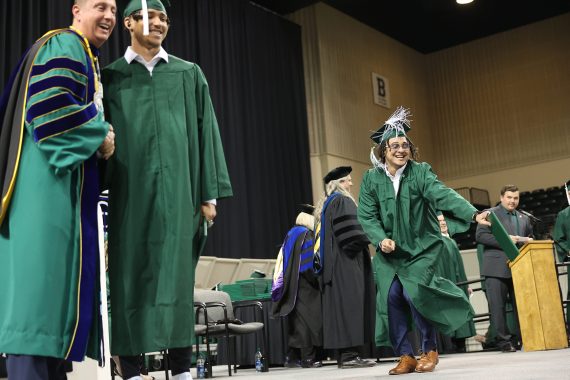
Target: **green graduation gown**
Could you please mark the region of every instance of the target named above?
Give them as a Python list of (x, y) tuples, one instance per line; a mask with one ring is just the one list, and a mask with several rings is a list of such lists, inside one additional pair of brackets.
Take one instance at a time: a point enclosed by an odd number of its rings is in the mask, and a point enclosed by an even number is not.
[(161, 60), (154, 68), (152, 76), (143, 65), (135, 61), (130, 64), (122, 57), (103, 70), (106, 112), (116, 134), (116, 151), (109, 163), (107, 174), (109, 190), (109, 272), (112, 316), (111, 331), (111, 353), (118, 355), (132, 355), (169, 348), (186, 347), (193, 345), (194, 319), (193, 296), (195, 267), (199, 253), (197, 247), (203, 231), (199, 231), (201, 215), (200, 206), (204, 201), (232, 196), (232, 192), (218, 128), (205, 77), (197, 65), (169, 55), (169, 63)]
[[(435, 272), (442, 277), (449, 279), (451, 282), (455, 283), (467, 281), (467, 278), (461, 254), (455, 241), (451, 238), (447, 236), (443, 236), (443, 241), (445, 245), (445, 255), (439, 262), (439, 269)], [(465, 338), (473, 336), (476, 334), (475, 326), (473, 320), (471, 319), (452, 333), (451, 337), (458, 338)], [(467, 297), (468, 295), (468, 285), (464, 285), (460, 287), (464, 292)]]
[(396, 249), (393, 253), (383, 254), (379, 249), (373, 260), (374, 271), (378, 289), (376, 307), (376, 345), (381, 346), (391, 346), (389, 335), (387, 309), (387, 297), (390, 286), (395, 276), (399, 278), (417, 310), (437, 328), (445, 334), (450, 334), (470, 319), (474, 314), (469, 301), (463, 291), (448, 280), (436, 275), (434, 272), (443, 254), (444, 247), (435, 210), (442, 211), (447, 221), (453, 225), (455, 231), (466, 230), (476, 209), (457, 193), (440, 182), (427, 163), (418, 163), (410, 160), (402, 175), (398, 194), (396, 197), (392, 182), (383, 170), (371, 169), (364, 174), (359, 196), (358, 219), (373, 245), (377, 247), (383, 239), (389, 238), (395, 241)]
[[(48, 39), (43, 38), (35, 45), (43, 43), (33, 58), (33, 64), (17, 86), (23, 83), (26, 91), (19, 91), (19, 96), (27, 99), (19, 165), (9, 208), (0, 230), (0, 352), (82, 360), (86, 352), (90, 330), (98, 325), (98, 260), (96, 214), (98, 196), (95, 153), (104, 140), (109, 128), (93, 101), (95, 77), (93, 62), (84, 39), (69, 29), (54, 31)], [(84, 219), (86, 213), (93, 217)]]
[[(570, 207), (568, 207), (558, 213), (553, 232), (553, 239), (554, 239), (559, 262), (570, 261), (568, 255), (570, 252)], [(570, 304), (567, 304), (566, 313), (567, 319), (570, 314)], [(566, 299), (570, 299), (570, 288), (569, 286)], [(567, 275), (568, 284), (570, 284), (570, 270)]]

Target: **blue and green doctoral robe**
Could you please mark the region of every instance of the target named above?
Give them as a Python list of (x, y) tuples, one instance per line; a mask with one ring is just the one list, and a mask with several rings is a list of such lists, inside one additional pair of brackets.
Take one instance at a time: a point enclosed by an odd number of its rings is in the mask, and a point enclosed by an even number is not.
[[(96, 79), (93, 57), (98, 52), (87, 44), (87, 40), (70, 28), (48, 33), (31, 48), (23, 59), (10, 87), (11, 93), (2, 107), (2, 133), (11, 130), (15, 138), (11, 140), (8, 163), (12, 163), (8, 171), (9, 176), (3, 177), (2, 218), (0, 231), (0, 352), (15, 354), (38, 355), (79, 360), (84, 358), (89, 338), (98, 338), (98, 260), (96, 211), (98, 196), (98, 185), (95, 153), (107, 135), (109, 127), (93, 101)], [(97, 339), (92, 340), (92, 348), (97, 346)]]
[(194, 319), (193, 293), (195, 268), (198, 258), (201, 234), (201, 202), (231, 196), (232, 192), (218, 128), (206, 80), (200, 68), (194, 64), (169, 55), (169, 62), (159, 61), (151, 75), (144, 65), (134, 61), (130, 64), (122, 57), (103, 70), (106, 112), (116, 134), (116, 152), (110, 160), (107, 175), (109, 190), (109, 271), (111, 302), (111, 353), (118, 355), (134, 355), (168, 348), (187, 347), (193, 345)]
[(476, 209), (457, 193), (440, 182), (428, 164), (409, 161), (402, 175), (397, 197), (392, 182), (383, 170), (371, 169), (364, 174), (359, 197), (358, 218), (371, 243), (377, 247), (386, 237), (396, 242), (396, 250), (389, 254), (383, 254), (379, 249), (373, 260), (374, 274), (378, 289), (376, 307), (376, 345), (381, 346), (391, 346), (389, 336), (387, 298), (393, 279), (397, 276), (411, 298), (416, 309), (438, 329), (445, 334), (450, 334), (470, 319), (474, 314), (469, 301), (463, 291), (448, 280), (436, 275), (435, 270), (445, 250), (435, 210), (441, 210), (454, 231), (466, 231)]

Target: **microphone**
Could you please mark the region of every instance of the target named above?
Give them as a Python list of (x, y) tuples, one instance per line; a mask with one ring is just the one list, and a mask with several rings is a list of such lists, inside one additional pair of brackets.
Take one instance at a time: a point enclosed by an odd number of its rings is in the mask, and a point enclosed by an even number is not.
[(542, 222), (542, 220), (536, 217), (530, 213), (521, 209), (517, 209), (520, 213), (528, 217), (532, 220), (536, 221), (537, 222)]

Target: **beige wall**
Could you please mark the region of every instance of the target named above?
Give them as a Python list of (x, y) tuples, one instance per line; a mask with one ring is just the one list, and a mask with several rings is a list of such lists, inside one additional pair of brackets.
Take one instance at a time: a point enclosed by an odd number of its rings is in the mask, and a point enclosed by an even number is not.
[(320, 3), (299, 11), (291, 16), (292, 20), (302, 25), (306, 89), (308, 106), (309, 130), (314, 199), (322, 195), (322, 176), (338, 165), (351, 165), (353, 169), (354, 192), (356, 196), (363, 172), (370, 167), (369, 154), (372, 143), (369, 137), (390, 115), (394, 110), (381, 107), (373, 103), (372, 72), (386, 76), (393, 85), (391, 91), (391, 101), (393, 105), (403, 104), (412, 109), (418, 128), (412, 131), (411, 136), (416, 144), (422, 146), (422, 156), (428, 159), (432, 153), (430, 129), (423, 126), (429, 119), (428, 84), (423, 55), (388, 37), (364, 25), (326, 5)]
[[(505, 169), (570, 157), (570, 13), (428, 55), (426, 59), (429, 76), (433, 136), (438, 149), (437, 160), (433, 163), (440, 175), (446, 179), (466, 178)], [(531, 188), (546, 186), (541, 181), (547, 182), (547, 172), (522, 172), (518, 173), (536, 179)], [(570, 176), (569, 166), (562, 178)]]
[[(369, 167), (370, 134), (401, 104), (412, 109), (413, 116), (411, 137), (420, 148), (420, 159), (431, 163), (441, 179), (453, 187), (471, 186), (488, 189), (492, 200), (500, 187), (507, 182), (517, 183), (524, 190), (559, 185), (570, 176), (569, 164), (570, 154), (570, 13), (431, 54), (424, 55), (370, 28), (324, 4), (320, 3), (294, 13), (290, 18), (302, 26), (314, 199), (322, 195), (321, 177), (337, 165), (352, 165), (356, 195), (363, 171)], [(389, 78), (392, 108), (388, 109), (373, 104), (371, 78), (372, 71)]]

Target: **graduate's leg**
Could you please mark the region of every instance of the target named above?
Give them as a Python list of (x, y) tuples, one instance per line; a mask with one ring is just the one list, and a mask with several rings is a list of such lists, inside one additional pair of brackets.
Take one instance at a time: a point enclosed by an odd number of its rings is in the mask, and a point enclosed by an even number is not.
[(408, 294), (404, 288), (403, 294), (410, 308), (412, 315), (413, 319), (421, 334), (422, 340), (422, 344), (421, 349), (423, 353), (428, 353), (428, 352), (437, 350), (437, 339), (436, 330), (434, 326), (420, 314), (414, 306)]
[(67, 370), (68, 366), (71, 366), (71, 362), (67, 362), (63, 359), (47, 357), (47, 361), (48, 375), (50, 380), (67, 380)]
[(168, 350), (168, 356), (170, 364), (171, 370), (173, 376), (187, 372), (190, 372), (192, 352), (192, 347), (185, 347), (183, 348), (174, 348)]
[(402, 284), (396, 276), (392, 283), (388, 295), (388, 318), (390, 338), (394, 352), (397, 356), (408, 355), (413, 356), (414, 354), (412, 347), (407, 337), (408, 331), (408, 317), (410, 308), (404, 296), (404, 290)]
[(136, 355), (134, 356), (119, 356), (120, 367), (121, 375), (123, 379), (128, 379), (142, 375), (141, 374), (140, 355)]

